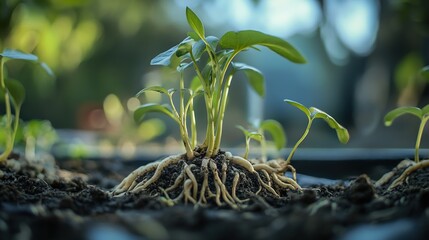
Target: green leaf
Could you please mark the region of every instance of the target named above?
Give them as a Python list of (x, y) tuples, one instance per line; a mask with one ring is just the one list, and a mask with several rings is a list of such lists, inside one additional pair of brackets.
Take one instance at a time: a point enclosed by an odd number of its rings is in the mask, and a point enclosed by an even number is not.
[(249, 83), (252, 88), (259, 96), (263, 97), (265, 94), (264, 77), (262, 73), (257, 69), (253, 67), (243, 63), (233, 63), (232, 65), (235, 70), (238, 71), (244, 71), (244, 72), (248, 79)]
[(24, 60), (35, 62), (39, 61), (38, 60), (38, 57), (35, 55), (22, 52), (17, 50), (9, 49), (5, 49), (1, 54), (0, 52), (0, 56), (11, 59)]
[(295, 101), (287, 99), (284, 99), (285, 102), (297, 108), (306, 114), (307, 117), (310, 118), (311, 114), (310, 110), (308, 108), (301, 104)]
[(173, 57), (176, 56), (176, 52), (178, 51), (180, 45), (181, 46), (185, 45), (189, 42), (193, 41), (191, 38), (187, 37), (180, 43), (174, 46), (166, 51), (159, 54), (151, 60), (150, 64), (153, 65), (171, 66)]
[(280, 38), (263, 33), (258, 31), (250, 30), (246, 30), (235, 32), (231, 31), (224, 34), (221, 38), (219, 43), (222, 48), (229, 49), (233, 49), (237, 52), (240, 51), (259, 45), (264, 46), (283, 57), (293, 62), (298, 63), (305, 63), (306, 61), (302, 55), (291, 45), (286, 41)]
[(429, 115), (429, 104), (425, 106), (424, 106), (421, 111), (422, 111), (422, 115)]
[(138, 97), (142, 95), (144, 93), (149, 91), (161, 93), (167, 95), (169, 95), (169, 91), (163, 87), (159, 86), (151, 86), (146, 88), (145, 88), (140, 91), (136, 94), (136, 97)]
[(178, 120), (167, 106), (158, 104), (148, 103), (150, 104), (146, 104), (142, 105), (135, 110), (134, 115), (134, 120), (137, 122), (141, 122), (147, 113), (156, 112), (162, 113), (168, 116), (177, 122), (178, 122)]
[(310, 107), (309, 109), (311, 113), (311, 118), (314, 119), (318, 119), (316, 118), (322, 119), (326, 122), (328, 123), (328, 124), (331, 128), (336, 130), (337, 136), (340, 142), (344, 144), (348, 142), (350, 137), (347, 129), (342, 126), (331, 116), (325, 112), (321, 110), (314, 107)]
[(198, 76), (195, 76), (192, 80), (190, 85), (190, 89), (195, 92), (196, 91), (202, 88), (202, 85), (200, 80)]
[(22, 105), (25, 99), (25, 89), (24, 87), (19, 81), (15, 80), (6, 80), (5, 83), (7, 90), (9, 93), (15, 105), (19, 107)]
[(409, 114), (417, 116), (420, 119), (422, 119), (423, 115), (422, 110), (416, 107), (399, 107), (387, 113), (384, 118), (384, 122), (386, 126), (390, 126), (396, 118), (405, 114)]
[[(196, 60), (199, 60), (204, 52), (206, 51), (206, 44), (204, 41), (200, 40), (199, 40), (193, 45), (192, 50), (193, 54)], [(206, 41), (209, 45), (210, 49), (213, 51), (215, 51), (219, 40), (217, 37), (212, 36), (208, 36), (206, 39)]]
[(285, 147), (286, 143), (286, 138), (284, 130), (282, 126), (278, 121), (272, 120), (266, 120), (261, 123), (260, 128), (264, 131), (268, 132), (271, 136), (274, 143), (278, 151)]
[(422, 68), (421, 72), (422, 76), (428, 80), (429, 80), (429, 65), (427, 66), (426, 66), (423, 68)]
[(186, 9), (186, 17), (189, 25), (195, 32), (199, 37), (200, 39), (204, 39), (205, 37), (205, 32), (204, 27), (202, 22), (194, 12), (188, 7)]
[(51, 68), (45, 63), (43, 62), (39, 62), (41, 67), (43, 68), (41, 69), (44, 69), (47, 74), (53, 77), (55, 77), (55, 75)]
[(262, 135), (260, 133), (253, 131), (249, 131), (243, 127), (239, 125), (235, 126), (242, 131), (246, 138), (247, 139), (252, 139), (257, 141), (260, 142), (262, 141)]

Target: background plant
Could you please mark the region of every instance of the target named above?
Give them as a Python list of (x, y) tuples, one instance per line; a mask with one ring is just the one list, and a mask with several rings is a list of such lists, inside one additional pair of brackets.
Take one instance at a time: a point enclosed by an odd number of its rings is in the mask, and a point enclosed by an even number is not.
[(255, 130), (247, 129), (241, 126), (236, 126), (241, 130), (245, 136), (245, 144), (246, 142), (245, 152), (243, 158), (247, 159), (249, 154), (250, 144), (250, 140), (258, 141), (261, 145), (261, 159), (266, 162), (267, 158), (267, 145), (266, 147), (267, 141), (265, 136), (268, 132), (278, 152), (279, 151), (286, 146), (286, 136), (283, 128), (281, 124), (275, 120), (269, 119), (261, 122), (259, 126)]
[[(264, 78), (260, 71), (253, 67), (243, 63), (232, 63), (236, 56), (243, 51), (260, 46), (266, 47), (284, 58), (296, 63), (304, 63), (305, 60), (298, 51), (287, 42), (279, 38), (256, 31), (248, 30), (226, 33), (220, 38), (205, 35), (205, 29), (202, 22), (192, 10), (187, 7), (186, 14), (188, 23), (192, 30), (182, 42), (157, 56), (151, 61), (152, 65), (169, 66), (175, 68), (180, 73), (179, 90), (167, 90), (158, 86), (143, 89), (142, 92), (149, 91), (157, 91), (169, 97), (170, 107), (158, 104), (145, 104), (139, 107), (135, 113), (136, 120), (141, 120), (147, 112), (161, 112), (175, 120), (179, 125), (183, 142), (189, 159), (194, 157), (193, 148), (195, 144), (195, 123), (192, 119), (194, 112), (191, 107), (194, 97), (201, 92), (193, 90), (201, 88), (203, 94), (206, 111), (207, 121), (205, 138), (200, 147), (205, 150), (206, 157), (211, 157), (219, 152), (222, 135), (223, 123), (231, 83), (235, 73), (243, 70), (249, 81), (250, 86), (261, 96), (265, 94), (264, 83)], [(185, 88), (185, 84), (183, 72), (190, 67), (194, 68), (196, 82), (198, 87), (192, 89), (192, 87)], [(179, 92), (179, 108), (176, 108), (172, 99), (175, 92)], [(192, 130), (190, 135), (188, 129), (188, 115), (191, 115), (190, 125)], [(189, 95), (186, 99), (185, 94)]]
[(40, 61), (37, 56), (10, 49), (5, 49), (0, 55), (0, 96), (4, 99), (5, 109), (5, 114), (4, 123), (2, 123), (6, 137), (6, 143), (4, 151), (0, 155), (0, 162), (5, 161), (13, 149), (16, 135), (19, 127), (21, 107), (25, 99), (25, 88), (19, 81), (6, 77), (5, 70), (5, 63), (11, 60), (21, 60), (39, 64), (48, 74), (53, 75), (52, 72), (46, 64)]
[(417, 164), (420, 160), (419, 159), (419, 150), (422, 136), (424, 128), (426, 124), (429, 119), (429, 104), (427, 105), (421, 109), (417, 107), (400, 107), (393, 110), (389, 112), (385, 115), (384, 122), (386, 126), (391, 126), (394, 120), (399, 117), (406, 114), (413, 115), (419, 118), (420, 120), (420, 124), (419, 128), (415, 145), (415, 154), (414, 159)]

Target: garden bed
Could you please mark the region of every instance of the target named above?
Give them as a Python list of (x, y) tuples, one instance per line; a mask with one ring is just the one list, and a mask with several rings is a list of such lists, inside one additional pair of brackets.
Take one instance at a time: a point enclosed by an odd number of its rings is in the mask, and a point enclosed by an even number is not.
[[(298, 237), (302, 239), (404, 239), (423, 239), (429, 235), (429, 169), (419, 170), (412, 174), (406, 183), (390, 191), (385, 187), (376, 187), (373, 180), (364, 175), (335, 181), (299, 175), (298, 180), (304, 189), (302, 192), (290, 191), (286, 197), (274, 205), (257, 197), (251, 200), (247, 208), (239, 210), (232, 210), (227, 207), (211, 207), (195, 209), (192, 204), (168, 207), (167, 203), (143, 194), (129, 194), (118, 197), (110, 197), (107, 191), (113, 187), (134, 168), (133, 164), (125, 165), (117, 161), (59, 161), (62, 170), (51, 161), (27, 164), (21, 160), (8, 159), (8, 165), (0, 167), (3, 176), (0, 179), (0, 239), (139, 239), (143, 237), (150, 239), (290, 239)], [(331, 172), (338, 171), (332, 167)]]

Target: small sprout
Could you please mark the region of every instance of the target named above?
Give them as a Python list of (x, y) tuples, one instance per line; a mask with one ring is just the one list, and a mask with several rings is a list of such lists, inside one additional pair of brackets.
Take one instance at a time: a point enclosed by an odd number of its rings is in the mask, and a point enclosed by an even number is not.
[[(53, 76), (52, 70), (43, 62), (39, 61), (38, 57), (32, 54), (28, 54), (16, 50), (6, 49), (0, 53), (0, 95), (4, 100), (6, 112), (5, 113), (5, 117), (6, 117), (4, 126), (7, 138), (5, 147), (4, 151), (0, 156), (0, 162), (4, 162), (13, 150), (14, 145), (17, 132), (19, 127), (19, 123), (21, 107), (25, 99), (25, 89), (23, 85), (18, 81), (9, 78), (7, 79), (4, 74), (4, 67), (6, 62), (12, 60), (22, 60), (39, 64), (49, 75)], [(14, 111), (14, 118), (12, 115), (12, 106)]]
[(314, 107), (308, 108), (301, 104), (297, 102), (287, 99), (283, 100), (289, 104), (295, 107), (304, 112), (308, 119), (308, 123), (304, 133), (294, 146), (291, 151), (286, 161), (288, 165), (292, 158), (298, 147), (304, 140), (307, 136), (310, 130), (312, 124), (315, 119), (322, 119), (327, 122), (330, 127), (336, 131), (338, 139), (341, 143), (346, 144), (349, 140), (349, 134), (346, 128), (342, 126), (332, 117), (326, 113)]
[(255, 131), (248, 130), (241, 126), (236, 126), (244, 133), (246, 140), (246, 149), (243, 158), (248, 159), (249, 150), (250, 146), (250, 140), (254, 140), (260, 142), (261, 146), (261, 159), (265, 162), (267, 158), (266, 148), (266, 142), (265, 133), (269, 133), (275, 146), (278, 151), (285, 147), (286, 143), (286, 138), (283, 127), (278, 121), (272, 120), (264, 120)]
[(415, 161), (417, 164), (420, 160), (419, 159), (419, 150), (423, 131), (426, 124), (429, 119), (429, 104), (427, 105), (421, 109), (417, 107), (400, 107), (393, 110), (389, 112), (385, 115), (384, 122), (386, 126), (391, 126), (394, 120), (400, 116), (407, 114), (413, 115), (419, 118), (420, 120), (420, 124), (415, 145)]

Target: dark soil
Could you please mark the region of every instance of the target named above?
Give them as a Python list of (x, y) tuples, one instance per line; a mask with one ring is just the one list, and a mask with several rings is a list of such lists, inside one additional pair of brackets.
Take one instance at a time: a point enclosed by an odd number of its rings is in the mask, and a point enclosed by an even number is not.
[(222, 207), (195, 208), (191, 205), (179, 205), (169, 207), (163, 202), (146, 194), (130, 194), (119, 197), (111, 197), (107, 192), (133, 169), (114, 161), (102, 161), (58, 162), (62, 169), (66, 169), (70, 172), (61, 171), (51, 162), (28, 163), (22, 160), (10, 159), (6, 165), (0, 165), (0, 239), (127, 239), (298, 239), (429, 239), (429, 169), (418, 170), (409, 177), (407, 182), (391, 191), (383, 187), (375, 188), (373, 180), (364, 175), (349, 180), (339, 181), (330, 181), (331, 184), (305, 184), (307, 176), (299, 176), (298, 181), (302, 182), (303, 192), (290, 191), (279, 206), (255, 196), (247, 209), (238, 211)]

